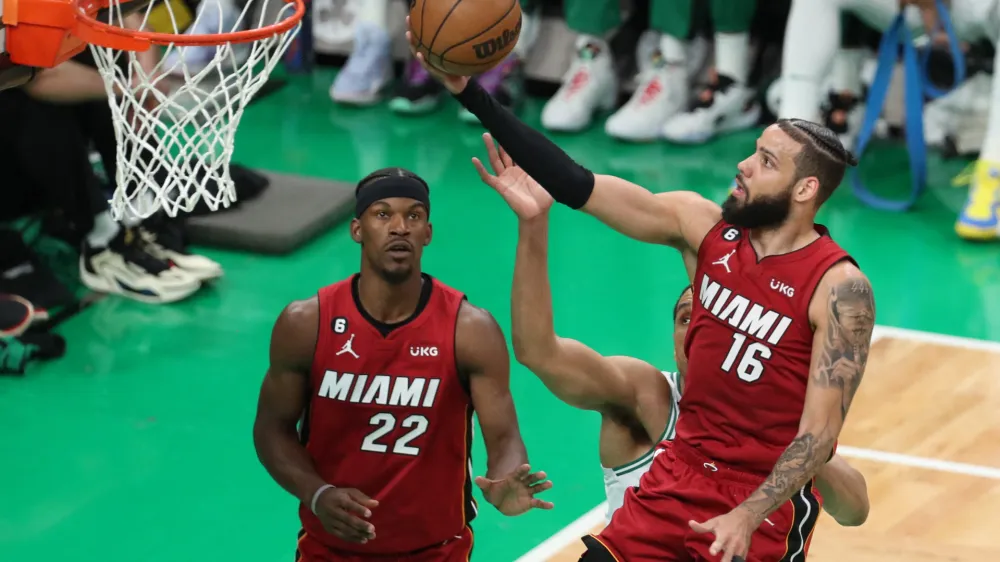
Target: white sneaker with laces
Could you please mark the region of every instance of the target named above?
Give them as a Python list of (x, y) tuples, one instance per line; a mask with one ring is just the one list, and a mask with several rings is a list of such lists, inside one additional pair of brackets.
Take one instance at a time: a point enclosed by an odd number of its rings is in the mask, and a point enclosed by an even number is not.
[(141, 302), (161, 304), (179, 301), (195, 293), (201, 286), (201, 281), (190, 273), (168, 263), (155, 258), (146, 251), (144, 244), (131, 229), (124, 229), (106, 248), (93, 248), (85, 244), (80, 259), (80, 274), (82, 283), (92, 290), (105, 293), (119, 294)]
[(591, 124), (594, 114), (598, 110), (612, 110), (617, 100), (618, 83), (607, 46), (591, 37), (581, 36), (577, 41), (577, 54), (565, 76), (562, 85), (555, 95), (545, 104), (541, 117), (542, 126), (551, 131), (574, 132), (580, 131)]

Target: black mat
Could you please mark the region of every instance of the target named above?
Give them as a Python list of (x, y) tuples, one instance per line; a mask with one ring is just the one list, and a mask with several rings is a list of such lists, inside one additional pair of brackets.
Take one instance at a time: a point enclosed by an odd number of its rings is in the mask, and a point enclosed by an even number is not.
[(187, 228), (190, 241), (194, 244), (270, 254), (283, 254), (293, 251), (352, 214), (354, 201), (353, 184), (328, 180), (261, 171), (271, 180), (270, 186), (254, 200), (240, 202), (237, 208), (188, 219)]

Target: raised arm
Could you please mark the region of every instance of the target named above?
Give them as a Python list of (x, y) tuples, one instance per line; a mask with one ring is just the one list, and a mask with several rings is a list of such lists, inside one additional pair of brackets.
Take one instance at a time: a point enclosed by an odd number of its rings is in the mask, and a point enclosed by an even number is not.
[[(586, 410), (625, 412), (636, 419), (640, 419), (640, 393), (636, 390), (641, 387), (645, 396), (671, 396), (667, 381), (655, 367), (643, 361), (627, 357), (605, 357), (578, 341), (557, 336), (554, 330), (551, 294), (547, 265), (548, 214), (544, 213), (535, 218), (519, 221), (519, 234), (512, 292), (512, 339), (517, 360), (533, 372), (555, 396), (569, 405)], [(663, 412), (643, 412), (663, 418), (664, 424), (670, 413), (668, 400)]]
[(543, 482), (545, 474), (531, 475), (525, 446), (521, 436), (516, 412), (509, 386), (509, 356), (505, 338), (498, 324), (489, 312), (466, 302), (462, 304), (456, 329), (456, 354), (459, 367), (467, 377), (473, 406), (476, 412), (487, 451), (487, 473), (485, 478), (477, 478), (476, 482), (483, 491), (484, 497), (505, 515), (517, 515), (531, 508), (551, 508), (551, 504), (534, 498), (534, 495), (551, 487), (551, 483)]
[(868, 357), (875, 316), (873, 291), (869, 281), (853, 264), (843, 262), (831, 268), (818, 287), (810, 307), (810, 318), (815, 326), (811, 366), (804, 407), (798, 434), (778, 460), (770, 476), (741, 506), (751, 514), (758, 525), (811, 479), (829, 458), (864, 373)]
[(519, 165), (560, 203), (575, 209), (582, 209), (616, 230), (634, 239), (696, 251), (705, 235), (722, 216), (719, 206), (692, 192), (678, 192), (656, 195), (641, 187), (620, 178), (595, 174), (575, 161), (542, 134), (523, 123), (475, 82), (464, 77), (448, 76), (426, 63), (416, 48), (416, 38), (408, 30), (407, 35), (414, 54), (435, 77), (440, 80), (462, 105), (477, 117), (484, 126)]

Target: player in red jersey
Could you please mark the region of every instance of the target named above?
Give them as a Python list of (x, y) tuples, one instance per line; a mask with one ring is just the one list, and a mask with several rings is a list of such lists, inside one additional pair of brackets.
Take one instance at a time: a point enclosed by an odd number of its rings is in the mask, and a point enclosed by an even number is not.
[[(684, 345), (693, 310), (693, 287), (686, 286), (672, 309), (674, 359), (678, 372), (662, 371), (646, 361), (626, 356), (603, 356), (581, 342), (556, 334), (547, 263), (550, 195), (540, 188), (528, 189), (517, 188), (503, 193), (518, 217), (518, 239), (511, 297), (511, 336), (517, 360), (532, 371), (557, 398), (573, 407), (599, 412), (601, 416), (599, 446), (608, 510), (607, 521), (622, 506), (626, 490), (639, 485), (640, 478), (647, 472), (659, 450), (674, 438), (679, 405), (683, 395), (688, 366)], [(822, 492), (825, 510), (842, 526), (862, 525), (870, 512), (865, 477), (837, 454), (817, 472), (816, 485)], [(492, 151), (492, 169), (503, 178), (509, 160), (503, 152)], [(528, 206), (519, 204), (521, 194), (530, 195), (538, 204)]]
[[(270, 366), (262, 386), (254, 430), (255, 445), (262, 464), (281, 486), (299, 499), (302, 525), (296, 560), (318, 561), (367, 559), (372, 556), (410, 561), (467, 562), (474, 540), (469, 525), (477, 513), (471, 485), (476, 482), (489, 502), (505, 515), (516, 515), (533, 508), (551, 509), (552, 505), (533, 496), (552, 487), (543, 472), (531, 473), (509, 389), (509, 358), (504, 336), (491, 314), (470, 304), (463, 294), (420, 272), (421, 251), (431, 240), (429, 189), (424, 181), (408, 171), (395, 168), (377, 171), (361, 181), (356, 191), (356, 217), (351, 224), (351, 237), (363, 247), (360, 273), (320, 290), (316, 297), (291, 303), (277, 319), (271, 338)], [(471, 477), (472, 412), (477, 414), (488, 454), (486, 477)]]
[(676, 191), (656, 195), (621, 178), (595, 174), (575, 162), (543, 135), (525, 125), (466, 77), (448, 76), (426, 66), (496, 138), (520, 168), (498, 179), (476, 161), (482, 179), (502, 193), (513, 192), (524, 206), (537, 204), (530, 193), (539, 184), (558, 202), (585, 211), (631, 238), (678, 248), (695, 289), (695, 306), (685, 346), (690, 367), (674, 442), (659, 455), (637, 490), (631, 489), (609, 525), (597, 538), (590, 537), (584, 560), (716, 560), (804, 560), (821, 503), (813, 482), (818, 469), (830, 458), (865, 368), (875, 316), (872, 286), (853, 261), (814, 220), (818, 210), (838, 186), (853, 158), (832, 131), (808, 121), (782, 120), (764, 130), (753, 154), (738, 164), (737, 187), (722, 207), (696, 193)]

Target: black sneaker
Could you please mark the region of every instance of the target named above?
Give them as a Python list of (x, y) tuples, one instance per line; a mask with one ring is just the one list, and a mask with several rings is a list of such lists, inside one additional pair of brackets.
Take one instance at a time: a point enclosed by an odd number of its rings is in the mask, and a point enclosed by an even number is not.
[(145, 244), (146, 251), (155, 258), (169, 263), (191, 274), (202, 281), (208, 281), (223, 276), (223, 270), (220, 264), (204, 256), (192, 253), (187, 248), (186, 238), (183, 223), (162, 218), (155, 221), (148, 221), (138, 228), (138, 232)]
[(147, 243), (135, 229), (122, 228), (106, 248), (94, 248), (85, 242), (80, 259), (80, 274), (82, 282), (90, 289), (100, 292), (118, 294), (143, 302), (152, 303), (167, 303), (181, 300), (195, 293), (202, 285), (196, 276), (152, 255)]
[(443, 85), (433, 78), (417, 60), (413, 59), (408, 64), (403, 79), (400, 83), (394, 96), (389, 103), (389, 108), (395, 112), (405, 114), (420, 114), (430, 112), (438, 106), (443, 96), (444, 89)]

